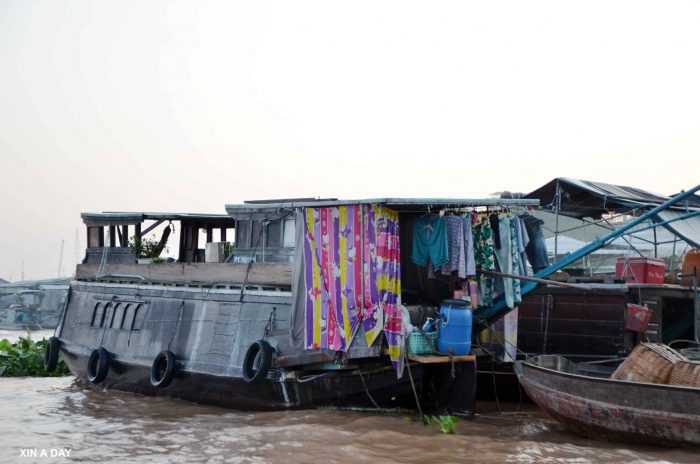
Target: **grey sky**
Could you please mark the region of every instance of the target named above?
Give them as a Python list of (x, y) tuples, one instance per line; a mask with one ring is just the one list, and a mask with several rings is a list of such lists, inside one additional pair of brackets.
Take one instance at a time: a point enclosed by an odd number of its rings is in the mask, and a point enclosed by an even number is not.
[(64, 275), (71, 271), (76, 226), (84, 243), (79, 212), (102, 210), (148, 210), (224, 212), (223, 205), (245, 199), (288, 196), (484, 196), (499, 190), (529, 191), (559, 175), (630, 185), (668, 194), (699, 183), (700, 111), (700, 3), (696, 1), (466, 2), (356, 1), (237, 2), (0, 0), (0, 278), (19, 279), (21, 259), (25, 259), (25, 278), (55, 277), (61, 240), (66, 240)]

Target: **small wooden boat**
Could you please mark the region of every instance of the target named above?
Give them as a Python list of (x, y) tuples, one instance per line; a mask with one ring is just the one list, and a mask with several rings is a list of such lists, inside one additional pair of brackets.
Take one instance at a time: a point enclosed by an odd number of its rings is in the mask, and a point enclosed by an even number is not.
[(515, 369), (521, 384), (532, 400), (553, 418), (573, 431), (589, 437), (657, 446), (700, 446), (700, 388), (613, 380), (595, 375), (584, 363), (576, 364), (558, 356), (544, 355), (515, 363)]

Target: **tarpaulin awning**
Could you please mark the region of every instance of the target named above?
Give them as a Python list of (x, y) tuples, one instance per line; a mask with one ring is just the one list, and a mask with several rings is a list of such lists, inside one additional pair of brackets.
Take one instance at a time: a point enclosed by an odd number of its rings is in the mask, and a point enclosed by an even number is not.
[(555, 179), (525, 196), (525, 198), (538, 199), (543, 207), (554, 210), (556, 204), (557, 188), (561, 190), (561, 202), (559, 206), (559, 214), (574, 217), (579, 219), (588, 217), (596, 219), (607, 213), (624, 213), (647, 206), (655, 206), (667, 201), (670, 197), (650, 192), (637, 188), (561, 177)]

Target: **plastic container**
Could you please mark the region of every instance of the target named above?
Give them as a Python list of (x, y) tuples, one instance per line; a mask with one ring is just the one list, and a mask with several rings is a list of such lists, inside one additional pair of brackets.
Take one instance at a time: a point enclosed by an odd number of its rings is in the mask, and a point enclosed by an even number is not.
[(438, 352), (443, 354), (462, 355), (470, 354), (471, 349), (472, 327), (472, 310), (469, 302), (462, 300), (443, 300), (440, 310), (440, 320), (438, 324)]
[(655, 284), (663, 284), (665, 272), (665, 264), (662, 259), (641, 257), (618, 257), (615, 268), (616, 273), (616, 277), (624, 279), (626, 283)]
[(422, 333), (418, 332), (409, 334), (408, 343), (408, 352), (411, 354), (433, 354), (437, 337), (437, 332)]
[(687, 276), (681, 279), (681, 285), (687, 286), (691, 286), (693, 283), (693, 278), (688, 274), (692, 274), (694, 269), (697, 269), (698, 274), (697, 275), (700, 280), (700, 250), (694, 249), (689, 250), (684, 257), (682, 264), (681, 272)]
[(644, 332), (648, 329), (648, 324), (651, 318), (653, 311), (647, 307), (629, 303), (627, 304), (626, 327), (629, 330), (639, 332)]

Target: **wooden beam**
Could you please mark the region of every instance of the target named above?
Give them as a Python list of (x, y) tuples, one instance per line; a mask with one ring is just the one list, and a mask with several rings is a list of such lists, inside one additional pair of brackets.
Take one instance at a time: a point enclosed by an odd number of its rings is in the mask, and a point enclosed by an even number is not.
[[(165, 219), (163, 219), (156, 221), (156, 222), (141, 232), (140, 232), (138, 236), (141, 237), (143, 236), (164, 222), (165, 222)], [(139, 227), (140, 229), (140, 225), (139, 223)]]
[(476, 360), (476, 356), (472, 355), (446, 356), (418, 355), (414, 354), (408, 354), (408, 359), (420, 363), (447, 363), (452, 361), (457, 362), (472, 362)]
[(129, 226), (124, 224), (121, 228), (120, 240), (120, 244), (123, 248), (124, 247), (128, 246), (128, 230)]
[[(109, 266), (109, 273), (117, 275), (134, 275), (141, 276), (147, 281), (159, 283), (186, 284), (207, 284), (240, 285), (244, 282), (248, 264), (206, 263), (170, 263), (157, 265), (139, 264), (113, 264)], [(292, 265), (288, 263), (254, 263), (251, 267), (248, 277), (248, 285), (291, 286), (292, 274)], [(96, 277), (99, 268), (97, 264), (82, 264), (77, 266), (77, 279), (88, 280)]]

